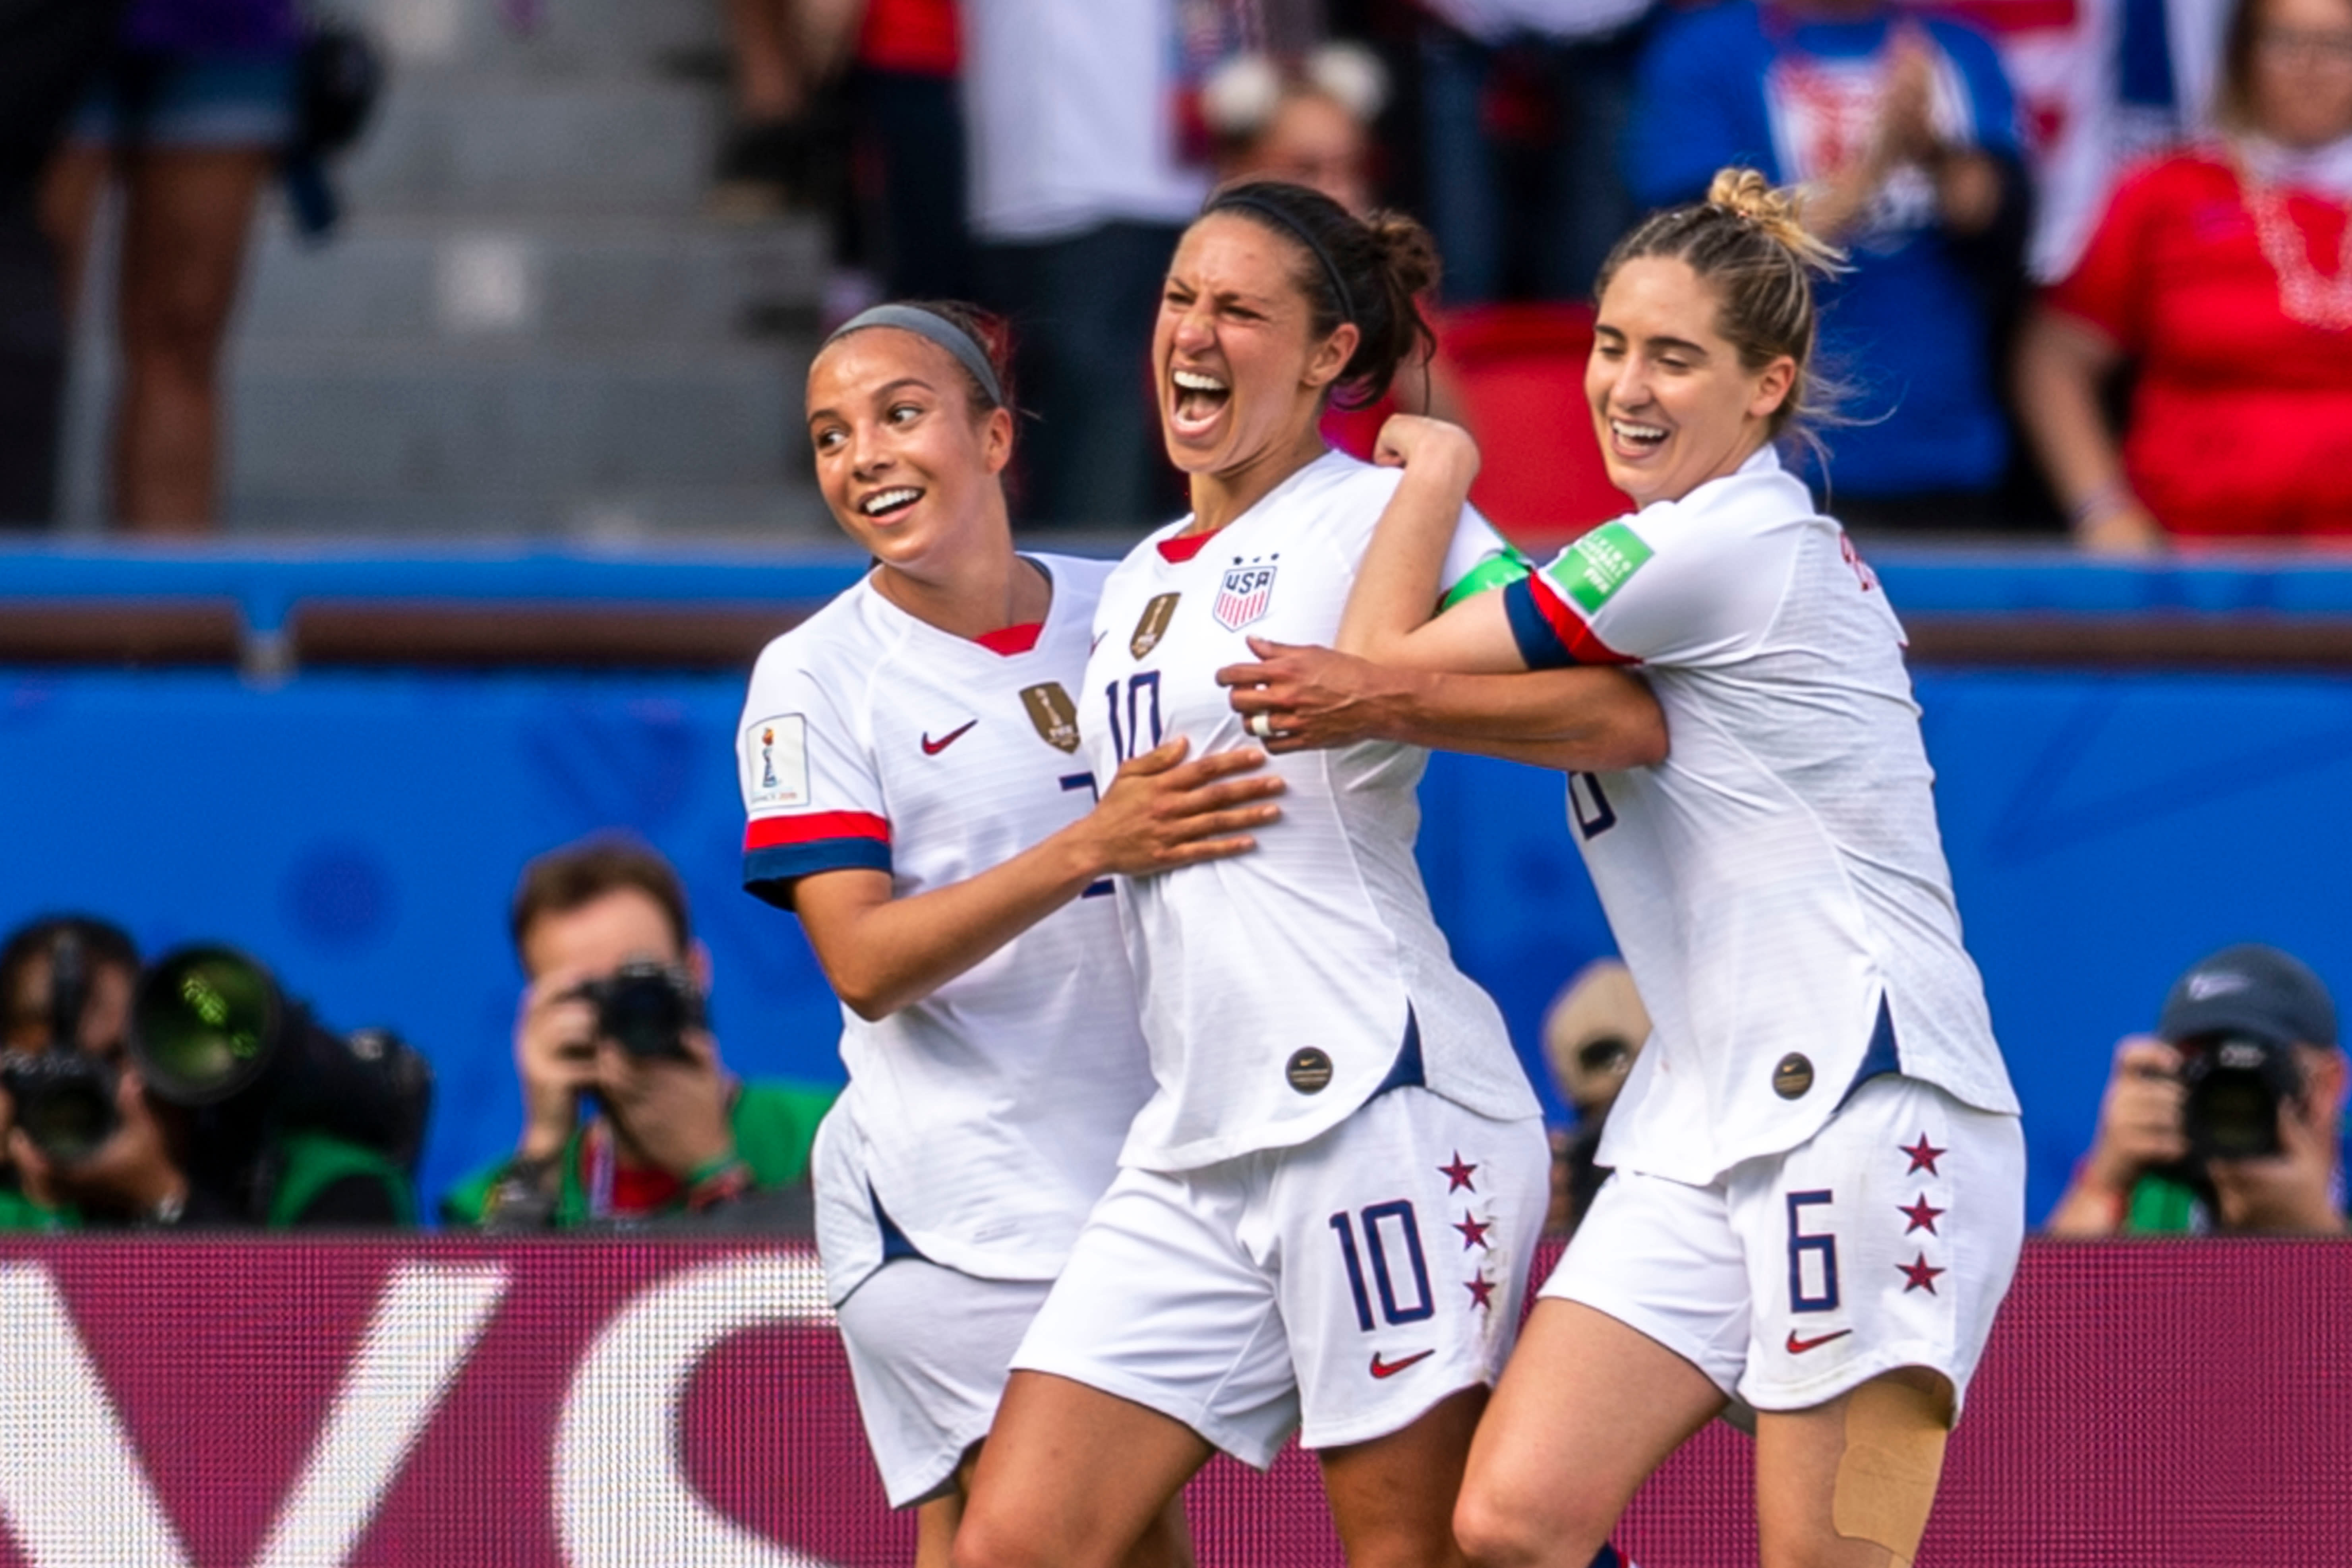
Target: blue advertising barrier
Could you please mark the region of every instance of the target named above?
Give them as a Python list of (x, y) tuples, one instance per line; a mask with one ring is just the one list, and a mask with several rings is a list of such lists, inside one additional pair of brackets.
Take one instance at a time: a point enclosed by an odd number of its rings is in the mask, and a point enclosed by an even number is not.
[[(217, 672), (74, 672), (0, 675), (0, 928), (61, 908), (103, 912), (128, 925), (148, 951), (204, 937), (247, 946), (336, 1027), (390, 1024), (433, 1057), (440, 1097), (423, 1177), (428, 1195), (511, 1145), (520, 1116), (509, 1046), (519, 980), (503, 922), (515, 876), (530, 855), (602, 827), (635, 830), (682, 866), (716, 966), (715, 1016), (725, 1056), (738, 1072), (837, 1082), (836, 1013), (794, 921), (737, 889), (740, 816), (730, 750), (740, 690), (732, 677), (306, 674), (268, 689)], [(2112, 1045), (2151, 1022), (2170, 977), (2201, 952), (2232, 941), (2262, 939), (2298, 951), (2352, 1000), (2352, 924), (2344, 909), (2352, 847), (2342, 803), (2352, 798), (2352, 684), (2324, 677), (2107, 675), (1924, 670), (1916, 679), (1960, 905), (2028, 1115), (2036, 1216), (2047, 1208), (2088, 1137)], [(1482, 760), (1436, 757), (1423, 788), (1423, 858), (1438, 913), (1465, 967), (1497, 995), (1539, 1081), (1534, 1044), (1543, 1007), (1563, 979), (1612, 943), (1566, 828), (1559, 777)]]

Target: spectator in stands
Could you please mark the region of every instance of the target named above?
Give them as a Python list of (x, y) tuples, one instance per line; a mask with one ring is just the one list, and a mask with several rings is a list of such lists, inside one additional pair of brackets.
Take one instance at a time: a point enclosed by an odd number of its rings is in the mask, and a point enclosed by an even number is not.
[(59, 252), (69, 311), (86, 275), (93, 220), (109, 188), (119, 185), (123, 195), (117, 303), (121, 368), (112, 429), (110, 507), (117, 522), (134, 531), (185, 533), (207, 531), (216, 523), (223, 422), (219, 384), (221, 352), (240, 282), (256, 203), (292, 129), (298, 29), (295, 0), (133, 0), (121, 24), (115, 57), (85, 102), (44, 192), (45, 225)]
[(1573, 1129), (1553, 1131), (1552, 1194), (1545, 1226), (1545, 1234), (1562, 1237), (1572, 1234), (1609, 1173), (1595, 1159), (1608, 1113), (1652, 1029), (1648, 1015), (1628, 968), (1621, 960), (1608, 957), (1586, 965), (1558, 995), (1545, 1016), (1542, 1050), (1556, 1086), (1577, 1112)]
[[(2277, 949), (2249, 944), (2222, 950), (2189, 968), (2170, 989), (2155, 1037), (2133, 1037), (2118, 1045), (2094, 1142), (2047, 1223), (2052, 1235), (2083, 1237), (2197, 1232), (2320, 1234), (2347, 1230), (2339, 1140), (2347, 1089), (2347, 1058), (2338, 1041), (2336, 1010), (2326, 989), (2306, 965)], [(2244, 1147), (2274, 1119), (2276, 1152), (2226, 1158), (2216, 1150)]]
[(1213, 139), (1216, 176), (1221, 184), (1251, 178), (1283, 180), (1319, 191), (1353, 214), (1362, 214), (1373, 205), (1373, 124), (1387, 100), (1387, 74), (1378, 57), (1359, 44), (1335, 42), (1321, 45), (1293, 63), (1258, 50), (1237, 54), (1222, 62), (1202, 83), (1201, 108), (1203, 122)]
[(1447, 266), (1442, 293), (1450, 306), (1491, 302), (1518, 293), (1547, 300), (1580, 300), (1589, 294), (1602, 258), (1638, 215), (1621, 166), (1622, 147), (1634, 96), (1635, 71), (1654, 0), (1419, 0), (1425, 16), (1421, 37), (1422, 132), (1430, 225)]
[(964, 96), (980, 302), (1012, 320), (1022, 349), (1015, 372), (1034, 420), (1023, 439), (1024, 514), (1033, 525), (1141, 526), (1166, 511), (1146, 360), (1164, 271), (1184, 225), (1195, 216), (1206, 181), (1178, 161), (1173, 0), (963, 0)]
[(341, 1137), (278, 1121), (261, 1100), (244, 1099), (195, 1110), (160, 1100), (146, 1089), (128, 1047), (140, 957), (130, 937), (112, 924), (83, 916), (46, 918), (19, 929), (0, 944), (0, 991), (7, 1050), (38, 1057), (62, 1049), (61, 1040), (104, 1064), (114, 1084), (115, 1128), (93, 1152), (71, 1160), (44, 1150), (20, 1121), (19, 1109), (0, 1090), (0, 1123), (17, 1191), (0, 1198), (0, 1229), (188, 1225), (260, 1226), (271, 1228), (374, 1226), (415, 1222), (415, 1203), (406, 1174), (390, 1156)]
[[(2078, 268), (2050, 293), (2020, 344), (2018, 401), (2049, 480), (2084, 547), (2105, 552), (2146, 552), (2171, 541), (2308, 540), (2352, 535), (2352, 483), (2347, 483), (2347, 453), (2352, 453), (2352, 0), (2241, 0), (2227, 29), (2216, 111), (2220, 138), (2144, 166), (2121, 182)], [(2120, 447), (2104, 413), (2108, 384), (2127, 364), (2137, 372)]]
[(972, 293), (971, 241), (967, 214), (965, 133), (958, 91), (962, 53), (955, 0), (868, 0), (857, 41), (852, 88), (860, 170), (871, 169), (870, 188), (863, 190), (873, 299), (963, 299)]
[(37, 221), (38, 184), (88, 79), (100, 63), (113, 35), (121, 0), (0, 0), (0, 529), (45, 525), (53, 519), (67, 355), (67, 331), (55, 252)]
[[(699, 999), (710, 985), (709, 953), (691, 935), (684, 888), (675, 869), (656, 851), (629, 838), (602, 836), (548, 852), (526, 867), (513, 900), (509, 928), (526, 978), (513, 1039), (525, 1116), (514, 1155), (461, 1182), (442, 1205), (446, 1223), (505, 1229), (558, 1228), (707, 1212), (805, 1181), (810, 1146), (835, 1091), (785, 1083), (739, 1082), (725, 1071), (712, 1033), (698, 1018), (687, 1021), (676, 1056), (638, 1054), (604, 1032), (600, 1008), (581, 989), (633, 965), (659, 965)], [(583, 1104), (593, 1095), (601, 1115)]]
[(728, 0), (735, 116), (720, 145), (710, 205), (719, 216), (751, 221), (776, 217), (790, 206), (831, 215), (841, 205), (847, 169), (849, 131), (840, 80), (866, 8), (866, 0)]
[(2011, 446), (1996, 388), (1994, 327), (2018, 279), (2028, 201), (2012, 92), (1989, 41), (1968, 26), (1868, 0), (1730, 0), (1664, 24), (1646, 49), (1629, 150), (1629, 176), (1637, 197), (1652, 206), (1696, 199), (1722, 164), (1751, 163), (1774, 183), (1810, 185), (1809, 227), (1851, 252), (1851, 272), (1821, 290), (1821, 356), (1846, 385), (1848, 427), (1835, 436), (1830, 474), (1835, 511), (1851, 525), (1961, 528), (1999, 526), (1996, 491), (2007, 473)]

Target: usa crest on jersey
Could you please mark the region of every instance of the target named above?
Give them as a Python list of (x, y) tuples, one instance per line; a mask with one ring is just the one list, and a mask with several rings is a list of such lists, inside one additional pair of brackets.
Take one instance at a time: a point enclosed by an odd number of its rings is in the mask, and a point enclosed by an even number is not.
[(1277, 558), (1272, 556), (1236, 564), (1225, 572), (1211, 610), (1214, 619), (1228, 630), (1238, 631), (1262, 618), (1267, 611), (1276, 577)]

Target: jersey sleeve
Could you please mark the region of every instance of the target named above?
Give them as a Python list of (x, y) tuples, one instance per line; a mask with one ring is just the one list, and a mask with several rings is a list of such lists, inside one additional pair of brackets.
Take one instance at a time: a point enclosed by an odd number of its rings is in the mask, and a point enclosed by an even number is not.
[(1528, 576), (1533, 564), (1503, 537), (1476, 508), (1466, 505), (1441, 571), (1441, 609)]
[(1742, 654), (1763, 638), (1777, 614), (1793, 561), (1794, 532), (1770, 527), (1706, 531), (1699, 537), (1635, 517), (1607, 523), (1585, 534), (1538, 572), (1505, 588), (1507, 615), (1522, 656), (1532, 669), (1577, 664), (1705, 664)]
[(2144, 342), (2147, 310), (2146, 288), (2151, 270), (2147, 264), (2154, 237), (2152, 220), (2161, 219), (2158, 172), (2147, 169), (2120, 182), (2074, 270), (2044, 295), (2050, 307), (2093, 327), (2126, 353), (2138, 349)]
[(788, 641), (771, 647), (755, 669), (738, 736), (739, 780), (748, 818), (742, 851), (745, 889), (779, 908), (790, 909), (798, 879), (829, 870), (861, 868), (891, 871), (891, 833), (870, 742), (852, 717), (855, 708), (823, 673), (803, 661)]

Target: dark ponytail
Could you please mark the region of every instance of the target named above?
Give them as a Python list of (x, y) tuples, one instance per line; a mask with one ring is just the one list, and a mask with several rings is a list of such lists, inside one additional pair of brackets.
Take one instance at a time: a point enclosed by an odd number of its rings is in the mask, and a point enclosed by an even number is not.
[(1441, 266), (1433, 240), (1421, 222), (1402, 213), (1377, 211), (1359, 219), (1322, 193), (1285, 181), (1255, 180), (1230, 185), (1213, 195), (1202, 209), (1202, 217), (1221, 213), (1244, 217), (1289, 242), (1300, 255), (1294, 279), (1311, 306), (1310, 334), (1318, 342), (1349, 322), (1360, 328), (1359, 344), (1332, 387), (1331, 401), (1344, 409), (1366, 406), (1384, 396), (1400, 368), (1425, 360), (1434, 348), (1434, 334), (1419, 307), (1418, 297), (1436, 286)]

